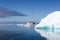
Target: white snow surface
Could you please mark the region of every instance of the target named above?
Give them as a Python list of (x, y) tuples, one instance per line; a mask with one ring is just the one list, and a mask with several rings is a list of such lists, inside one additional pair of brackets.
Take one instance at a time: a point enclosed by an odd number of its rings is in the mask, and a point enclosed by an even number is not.
[(53, 25), (56, 29), (58, 27), (59, 29), (60, 25), (60, 11), (55, 11), (51, 13), (46, 16), (47, 17), (42, 18), (40, 23), (36, 26), (35, 25), (35, 29), (37, 27), (49, 26), (52, 27)]

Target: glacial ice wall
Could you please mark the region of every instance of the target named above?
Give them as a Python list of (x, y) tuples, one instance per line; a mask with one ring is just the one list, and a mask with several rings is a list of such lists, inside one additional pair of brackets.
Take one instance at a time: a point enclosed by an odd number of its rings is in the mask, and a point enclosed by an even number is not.
[(42, 19), (41, 20), (41, 21), (38, 25), (37, 23), (37, 27), (36, 25), (35, 28), (38, 27), (42, 27), (47, 26), (51, 28), (53, 25), (55, 29), (56, 28), (60, 28), (60, 11), (55, 11), (49, 14), (45, 17)]
[(55, 11), (51, 13), (46, 16), (47, 17), (42, 18), (40, 23), (35, 26), (35, 30), (39, 33), (42, 35), (40, 36), (43, 36), (47, 38), (49, 40), (60, 40), (60, 11)]

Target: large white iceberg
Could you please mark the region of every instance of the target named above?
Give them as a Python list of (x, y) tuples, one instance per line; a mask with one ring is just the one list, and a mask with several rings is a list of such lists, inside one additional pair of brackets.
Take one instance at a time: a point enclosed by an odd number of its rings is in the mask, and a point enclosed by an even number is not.
[[(42, 19), (41, 18), (41, 22), (35, 26), (35, 30), (43, 36), (47, 38), (49, 40), (60, 40), (60, 30), (57, 29), (60, 29), (60, 11), (56, 11), (54, 12), (53, 12), (49, 14), (45, 17)], [(39, 28), (40, 30), (38, 30)], [(38, 29), (37, 30), (37, 28), (38, 28)], [(41, 30), (41, 29), (42, 29), (43, 30)]]
[(47, 15), (47, 16), (40, 20), (42, 21), (36, 26), (35, 27), (35, 28), (40, 27), (44, 27), (45, 26), (50, 28), (54, 27), (55, 28), (60, 28), (60, 11), (55, 11), (51, 13)]

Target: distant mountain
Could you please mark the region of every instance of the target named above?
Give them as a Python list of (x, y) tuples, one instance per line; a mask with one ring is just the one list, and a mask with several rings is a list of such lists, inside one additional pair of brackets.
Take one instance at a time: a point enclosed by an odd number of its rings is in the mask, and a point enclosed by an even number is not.
[(8, 10), (10, 9), (0, 7), (0, 18), (12, 16), (28, 16), (24, 14), (16, 11)]
[(0, 22), (0, 24), (24, 24), (26, 22), (20, 22), (15, 21), (11, 22)]

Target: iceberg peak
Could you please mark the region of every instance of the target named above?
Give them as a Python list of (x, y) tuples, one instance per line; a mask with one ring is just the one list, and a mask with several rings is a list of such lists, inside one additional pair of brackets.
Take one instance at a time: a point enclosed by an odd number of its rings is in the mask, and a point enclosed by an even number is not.
[(60, 11), (55, 11), (49, 14), (45, 17), (42, 19), (41, 18), (41, 22), (36, 26), (35, 25), (35, 29), (36, 27), (40, 27), (47, 26), (52, 27), (53, 24), (54, 28), (60, 27)]

